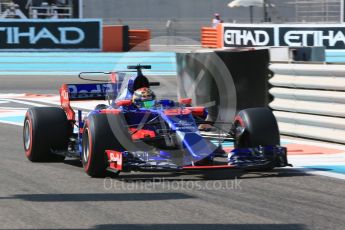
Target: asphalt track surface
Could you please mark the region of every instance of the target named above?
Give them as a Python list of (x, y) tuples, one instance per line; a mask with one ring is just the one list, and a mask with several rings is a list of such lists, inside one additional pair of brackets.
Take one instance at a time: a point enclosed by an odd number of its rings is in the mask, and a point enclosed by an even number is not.
[[(217, 171), (185, 173), (138, 173), (124, 174), (117, 178), (98, 179), (87, 177), (79, 161), (69, 159), (62, 163), (31, 163), (25, 157), (22, 145), (22, 128), (18, 126), (0, 124), (0, 229), (167, 229), (297, 229), (344, 229), (345, 211), (345, 185), (343, 180), (307, 174), (296, 169), (286, 168), (264, 173), (248, 173), (240, 171)], [(76, 82), (69, 77), (24, 79), (20, 77), (0, 77), (0, 93), (57, 93), (57, 87), (63, 82)], [(162, 90), (162, 93), (174, 91), (172, 85), (169, 91)], [(167, 97), (173, 97), (171, 93)]]

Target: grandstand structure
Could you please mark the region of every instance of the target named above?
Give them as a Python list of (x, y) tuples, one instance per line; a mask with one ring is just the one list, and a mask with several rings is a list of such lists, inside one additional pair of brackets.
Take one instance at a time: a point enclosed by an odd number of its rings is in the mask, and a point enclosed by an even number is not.
[(296, 9), (296, 22), (309, 23), (315, 22), (320, 23), (320, 22), (325, 23), (338, 23), (344, 21), (343, 19), (344, 5), (344, 1), (336, 0), (296, 0), (291, 2), (291, 4), (294, 4)]
[(38, 19), (36, 18), (45, 19), (73, 18), (81, 17), (80, 13), (81, 0), (0, 0), (0, 18), (21, 19), (29, 18)]
[[(225, 22), (242, 23), (250, 23), (249, 9), (245, 7), (232, 8), (226, 7), (231, 0), (173, 0), (103, 0), (101, 5), (99, 1), (89, 0), (83, 0), (83, 11), (84, 17), (99, 18), (103, 18), (104, 24), (125, 24), (135, 28), (147, 28), (151, 30), (153, 37), (162, 36), (181, 36), (190, 38), (196, 40), (200, 40), (200, 27), (211, 25), (211, 20), (214, 13), (219, 13)], [(266, 7), (254, 7), (253, 14), (255, 23), (339, 23), (343, 22), (344, 0), (265, 0)]]
[[(236, 23), (250, 23), (249, 9), (245, 7), (231, 8), (227, 6), (231, 0), (130, 0), (104, 0), (100, 1), (94, 0), (0, 0), (0, 18), (85, 18), (102, 18), (104, 24), (109, 25), (119, 24), (128, 25), (132, 28), (142, 29), (150, 29), (152, 32), (152, 37), (172, 36), (189, 38), (198, 41), (200, 40), (200, 28), (204, 26), (210, 26), (212, 17), (214, 13), (219, 13), (225, 22)], [(344, 23), (344, 4), (345, 0), (264, 0), (263, 7), (254, 7), (253, 11), (254, 23)]]
[(23, 19), (27, 18), (27, 17), (24, 12), (20, 9), (19, 5), (14, 2), (10, 0), (1, 0), (0, 3), (0, 18), (3, 19), (9, 18), (13, 19), (20, 18), (18, 19)]

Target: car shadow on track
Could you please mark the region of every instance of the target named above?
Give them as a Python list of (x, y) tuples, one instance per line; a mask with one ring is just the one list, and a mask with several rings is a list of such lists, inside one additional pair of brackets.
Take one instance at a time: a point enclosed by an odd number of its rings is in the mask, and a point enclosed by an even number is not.
[[(91, 230), (108, 229), (115, 230), (119, 229), (124, 230), (122, 229), (131, 230), (156, 230), (158, 229), (173, 230), (177, 229), (182, 230), (208, 230), (212, 229), (223, 230), (235, 229), (240, 230), (258, 230), (262, 229), (269, 230), (274, 230), (278, 229), (283, 230), (302, 230), (307, 229), (305, 225), (299, 224), (107, 224), (105, 225), (97, 225), (91, 228), (86, 228)], [(72, 227), (68, 229), (74, 230)], [(83, 228), (79, 228), (82, 230)]]
[(139, 230), (137, 229), (146, 230), (150, 230), (163, 229), (168, 230), (172, 229), (187, 230), (207, 230), (211, 229), (224, 230), (234, 229), (243, 230), (253, 230), (253, 229), (257, 230), (261, 229), (270, 230), (274, 230), (278, 229), (282, 230), (286, 229), (293, 230), (301, 230), (306, 229), (304, 225), (298, 224), (137, 224), (139, 225), (131, 224), (112, 224), (108, 225), (98, 225), (91, 229), (114, 229)]
[(114, 201), (147, 201), (166, 200), (170, 200), (189, 199), (194, 198), (194, 196), (182, 193), (174, 192), (163, 192), (165, 193), (157, 192), (152, 193), (85, 193), (67, 194), (69, 193), (63, 194), (18, 194), (8, 197), (0, 197), (0, 200), (6, 200), (17, 199), (32, 202), (101, 202), (105, 201), (109, 202)]
[(272, 178), (273, 177), (292, 177), (309, 176), (313, 176), (310, 174), (308, 174), (302, 171), (290, 168), (286, 168), (282, 169), (275, 169), (271, 171), (267, 172), (259, 172), (239, 170), (236, 169), (222, 170), (194, 171), (169, 173), (135, 173), (137, 172), (129, 173), (121, 173), (117, 176), (109, 173), (108, 177), (126, 182), (141, 181), (157, 182), (162, 181), (186, 181), (221, 180), (248, 179)]
[(81, 167), (79, 168), (83, 167), (82, 165), (82, 161), (81, 163), (80, 159), (70, 158), (66, 158), (63, 162), (64, 164), (71, 165), (77, 167)]

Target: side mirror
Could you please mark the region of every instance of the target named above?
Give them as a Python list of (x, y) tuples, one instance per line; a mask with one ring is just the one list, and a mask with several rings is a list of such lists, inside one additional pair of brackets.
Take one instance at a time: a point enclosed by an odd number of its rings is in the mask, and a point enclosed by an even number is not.
[(114, 103), (118, 106), (128, 106), (132, 105), (132, 101), (130, 100), (121, 100)]
[(192, 98), (180, 98), (179, 101), (180, 104), (187, 106), (191, 106), (192, 102)]

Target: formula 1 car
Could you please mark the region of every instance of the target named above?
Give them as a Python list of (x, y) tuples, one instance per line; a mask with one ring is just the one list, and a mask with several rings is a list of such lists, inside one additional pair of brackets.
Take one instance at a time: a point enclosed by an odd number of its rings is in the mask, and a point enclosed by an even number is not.
[[(151, 68), (151, 66), (128, 66), (129, 71), (117, 72), (110, 72), (110, 80), (97, 83), (79, 84), (64, 84), (60, 89), (61, 108), (55, 107), (33, 107), (27, 110), (24, 122), (23, 136), (25, 153), (29, 160), (35, 162), (63, 160), (67, 157), (77, 157), (81, 160), (86, 173), (93, 177), (103, 177), (109, 171), (114, 173), (136, 171), (169, 171), (219, 169), (234, 168), (268, 170), (289, 165), (287, 161), (287, 149), (280, 146), (280, 137), (276, 120), (272, 112), (266, 108), (251, 108), (240, 111), (231, 123), (230, 129), (216, 135), (200, 129), (200, 125), (207, 125), (220, 129), (221, 123), (207, 121), (207, 109), (203, 107), (193, 107), (191, 98), (182, 98), (177, 102), (166, 99), (158, 100), (152, 96), (149, 100), (138, 102), (134, 99), (139, 91), (139, 98), (147, 93), (151, 93), (150, 86), (159, 86), (159, 82), (151, 82), (143, 75), (142, 70)], [(78, 110), (76, 115), (69, 102), (79, 100), (107, 100), (109, 105), (99, 104), (94, 110), (87, 112)], [(232, 151), (222, 147), (222, 142), (226, 139), (233, 141), (235, 147)], [(84, 79), (85, 73), (80, 73), (79, 78)]]

